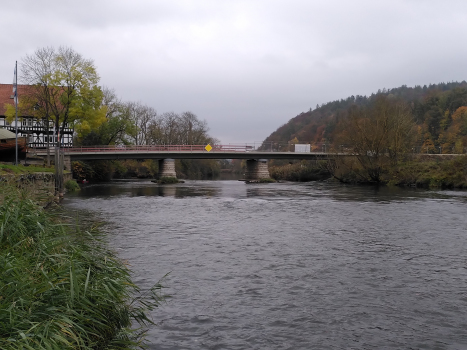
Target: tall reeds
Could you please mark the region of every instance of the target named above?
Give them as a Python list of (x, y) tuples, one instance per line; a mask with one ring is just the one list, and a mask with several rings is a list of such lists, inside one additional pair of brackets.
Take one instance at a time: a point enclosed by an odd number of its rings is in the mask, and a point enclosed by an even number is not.
[(83, 228), (70, 222), (66, 222), (56, 213), (44, 210), (22, 191), (7, 185), (1, 185), (0, 212), (0, 349), (131, 349), (143, 347), (144, 326), (153, 323), (146, 313), (158, 306), (161, 301), (161, 287), (159, 283), (143, 294), (131, 280), (129, 269), (107, 248), (99, 232), (93, 227)]

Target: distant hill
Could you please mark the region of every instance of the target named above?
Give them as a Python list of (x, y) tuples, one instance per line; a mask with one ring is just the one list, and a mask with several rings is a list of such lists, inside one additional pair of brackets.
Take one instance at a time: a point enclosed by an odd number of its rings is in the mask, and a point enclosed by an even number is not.
[[(264, 140), (268, 142), (286, 143), (291, 141), (297, 143), (332, 143), (336, 127), (341, 119), (346, 118), (349, 108), (354, 105), (361, 106), (368, 105), (377, 96), (381, 94), (401, 99), (409, 105), (415, 122), (418, 126), (419, 144), (430, 144), (434, 147), (441, 145), (451, 145), (456, 141), (449, 138), (452, 133), (453, 115), (458, 110), (466, 115), (465, 120), (465, 125), (456, 126), (457, 133), (455, 137), (464, 137), (464, 146), (467, 147), (467, 81), (433, 84), (423, 86), (408, 87), (404, 85), (397, 88), (379, 90), (370, 96), (351, 96), (347, 98), (326, 103), (311, 110), (299, 114), (280, 127)], [(465, 110), (458, 109), (465, 106)]]

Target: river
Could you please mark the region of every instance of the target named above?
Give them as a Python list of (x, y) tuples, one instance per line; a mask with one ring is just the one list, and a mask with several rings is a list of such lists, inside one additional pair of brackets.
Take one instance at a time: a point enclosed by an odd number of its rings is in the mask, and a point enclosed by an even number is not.
[(467, 220), (466, 215), (467, 191), (433, 191), (382, 187), (350, 186), (317, 182), (309, 183), (244, 184), (238, 181), (188, 181), (183, 184), (159, 186), (148, 181), (130, 181), (86, 186), (80, 193), (68, 195), (63, 203), (69, 208), (92, 211), (108, 223), (109, 241), (120, 257), (130, 263), (135, 282), (146, 289), (170, 272), (164, 283), (171, 298), (152, 313), (156, 325), (148, 331), (149, 349), (467, 349)]

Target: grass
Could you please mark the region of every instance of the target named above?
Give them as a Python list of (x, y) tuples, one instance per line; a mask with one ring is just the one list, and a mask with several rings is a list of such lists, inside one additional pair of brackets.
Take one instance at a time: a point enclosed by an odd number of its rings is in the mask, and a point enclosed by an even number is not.
[(4, 164), (0, 164), (0, 175), (12, 174), (16, 174), (17, 175), (26, 173), (43, 172), (48, 172), (53, 173), (54, 171), (54, 167), (46, 167), (32, 166), (16, 165)]
[(62, 212), (44, 210), (30, 198), (27, 191), (3, 184), (0, 190), (2, 194), (0, 205), (0, 348), (4, 350), (31, 349), (131, 349), (143, 347), (144, 332), (142, 328), (153, 322), (146, 314), (162, 302), (160, 283), (143, 293), (131, 280), (129, 270), (106, 246), (101, 235), (95, 226), (82, 228), (69, 219), (65, 223)]

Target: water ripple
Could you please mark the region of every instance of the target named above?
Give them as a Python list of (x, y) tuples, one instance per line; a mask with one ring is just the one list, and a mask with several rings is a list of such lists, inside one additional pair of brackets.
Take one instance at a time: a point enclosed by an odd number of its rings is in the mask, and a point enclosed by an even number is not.
[(77, 195), (66, 200), (70, 207), (95, 211), (108, 222), (109, 240), (122, 258), (130, 262), (136, 282), (146, 289), (170, 271), (165, 283), (172, 298), (152, 314), (157, 325), (149, 330), (150, 349), (467, 349), (467, 292), (465, 192), (404, 190), (398, 189), (342, 186), (324, 183), (247, 185), (233, 181), (211, 182), (189, 181), (185, 184), (163, 187), (141, 182), (90, 186)]

